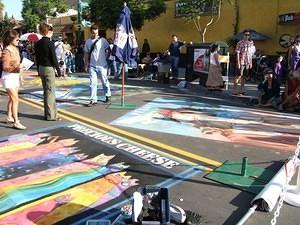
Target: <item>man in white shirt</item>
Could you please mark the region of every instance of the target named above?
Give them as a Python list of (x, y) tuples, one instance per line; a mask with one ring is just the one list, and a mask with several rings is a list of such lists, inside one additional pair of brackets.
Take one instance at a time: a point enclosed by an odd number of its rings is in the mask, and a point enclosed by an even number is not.
[(55, 52), (58, 62), (60, 61), (64, 61), (64, 46), (63, 48), (64, 43), (62, 41), (62, 37), (60, 37), (57, 39), (59, 40), (54, 43), (55, 47)]
[(92, 106), (97, 104), (98, 99), (97, 95), (97, 91), (98, 75), (101, 80), (105, 95), (105, 99), (104, 103), (109, 104), (111, 96), (110, 85), (107, 75), (108, 64), (107, 63), (107, 57), (110, 53), (110, 47), (108, 41), (102, 37), (100, 39), (98, 32), (98, 25), (92, 25), (90, 29), (91, 34), (90, 38), (86, 40), (84, 48), (84, 67), (86, 72), (89, 72), (90, 76), (90, 82), (91, 92), (90, 103), (86, 106)]

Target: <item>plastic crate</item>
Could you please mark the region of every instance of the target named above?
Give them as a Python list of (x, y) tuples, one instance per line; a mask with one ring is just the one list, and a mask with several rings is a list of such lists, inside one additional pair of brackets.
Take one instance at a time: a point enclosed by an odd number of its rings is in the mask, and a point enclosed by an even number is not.
[[(141, 187), (137, 190), (143, 197), (143, 207), (147, 209), (146, 204), (150, 205), (153, 208), (158, 211), (157, 215), (158, 215), (156, 219), (151, 218), (150, 216), (146, 217), (142, 217), (142, 220), (137, 221), (133, 221), (135, 216), (133, 211), (132, 216), (132, 220), (134, 224), (149, 225), (169, 225), (170, 223), (170, 209), (169, 202), (168, 189), (166, 188), (157, 187), (153, 186), (144, 186), (146, 187)], [(133, 208), (136, 203), (133, 200)], [(153, 201), (155, 201), (155, 204), (153, 204)], [(155, 207), (152, 206), (155, 205)]]

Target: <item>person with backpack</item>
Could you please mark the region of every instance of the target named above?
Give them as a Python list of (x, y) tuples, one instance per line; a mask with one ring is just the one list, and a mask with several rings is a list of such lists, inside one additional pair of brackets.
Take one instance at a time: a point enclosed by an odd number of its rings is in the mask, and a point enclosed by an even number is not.
[(84, 67), (86, 72), (89, 72), (90, 78), (91, 95), (89, 104), (86, 106), (90, 107), (96, 105), (98, 100), (97, 91), (98, 76), (100, 77), (104, 91), (105, 97), (104, 103), (109, 105), (110, 101), (111, 95), (110, 85), (107, 74), (108, 65), (107, 62), (107, 58), (110, 54), (111, 50), (108, 41), (104, 38), (99, 36), (99, 31), (98, 26), (94, 24), (90, 29), (91, 34), (90, 38), (86, 40), (84, 48)]
[(2, 81), (3, 85), (7, 92), (9, 98), (7, 106), (7, 113), (6, 122), (13, 124), (14, 129), (24, 130), (27, 128), (23, 125), (22, 125), (18, 117), (18, 111), (19, 99), (18, 92), (20, 85), (20, 63), (21, 59), (20, 58), (20, 54), (18, 46), (19, 42), (19, 33), (15, 30), (9, 30), (4, 34), (3, 39), (3, 45), (4, 49), (2, 53), (2, 68), (3, 70), (1, 76)]

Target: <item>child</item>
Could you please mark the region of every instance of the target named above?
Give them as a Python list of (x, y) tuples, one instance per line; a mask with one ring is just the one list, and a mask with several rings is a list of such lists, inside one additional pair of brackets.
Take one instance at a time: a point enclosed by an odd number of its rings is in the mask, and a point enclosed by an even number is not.
[(62, 77), (62, 78), (66, 78), (66, 66), (63, 60), (59, 61), (59, 67)]

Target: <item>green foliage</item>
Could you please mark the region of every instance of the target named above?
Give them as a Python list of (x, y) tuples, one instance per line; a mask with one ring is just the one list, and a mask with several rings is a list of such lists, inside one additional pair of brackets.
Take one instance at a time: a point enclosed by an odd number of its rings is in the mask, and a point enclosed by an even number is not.
[[(225, 0), (182, 0), (178, 0), (177, 3), (180, 7), (177, 13), (184, 18), (185, 18), (185, 20), (189, 22), (193, 22), (195, 26), (201, 37), (201, 41), (205, 43), (205, 35), (209, 26), (210, 26), (215, 23), (220, 19), (221, 13), (221, 9), (222, 5)], [(208, 16), (209, 18), (208, 20), (204, 20), (204, 23), (202, 19), (200, 19), (204, 16)], [(231, 6), (233, 0), (226, 0)]]
[(6, 13), (3, 20), (0, 21), (0, 39), (4, 34), (5, 32), (11, 29), (16, 25), (16, 21), (12, 18), (9, 18), (7, 14), (8, 13)]
[[(123, 6), (124, 0), (91, 0), (90, 3), (90, 9), (90, 21), (98, 23), (106, 29), (115, 29), (116, 25), (119, 18), (120, 12)], [(135, 29), (140, 30), (144, 24), (144, 20), (153, 20), (159, 17), (161, 14), (166, 12), (166, 5), (164, 0), (128, 0), (127, 4), (130, 9), (132, 13), (131, 18), (132, 24)]]
[(180, 14), (188, 20), (191, 20), (200, 16), (213, 15), (217, 14), (217, 8), (219, 0), (181, 0), (177, 1), (180, 2)]
[(67, 6), (64, 2), (63, 0), (23, 0), (23, 3), (22, 16), (29, 31), (34, 31), (36, 28), (37, 24), (38, 24), (43, 21), (46, 20), (46, 16), (53, 16), (57, 13), (61, 13), (66, 11), (67, 10)]

